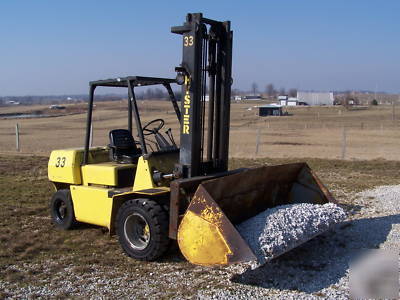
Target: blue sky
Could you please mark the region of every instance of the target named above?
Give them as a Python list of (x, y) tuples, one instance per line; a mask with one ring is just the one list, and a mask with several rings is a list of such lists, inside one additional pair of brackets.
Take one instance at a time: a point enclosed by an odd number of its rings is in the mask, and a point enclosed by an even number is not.
[(181, 46), (180, 36), (170, 33), (170, 26), (181, 25), (187, 12), (203, 12), (206, 17), (221, 20), (231, 20), (234, 33), (234, 46), (233, 67), (234, 87), (249, 90), (252, 82), (256, 82), (260, 90), (264, 90), (266, 84), (272, 82), (277, 87), (322, 90), (378, 90), (400, 93), (400, 1), (293, 1), (282, 0), (278, 1), (149, 1), (20, 1), (2, 0), (0, 5), (0, 95), (24, 95), (77, 94), (87, 92), (88, 81), (128, 75), (175, 77), (174, 67), (180, 64)]

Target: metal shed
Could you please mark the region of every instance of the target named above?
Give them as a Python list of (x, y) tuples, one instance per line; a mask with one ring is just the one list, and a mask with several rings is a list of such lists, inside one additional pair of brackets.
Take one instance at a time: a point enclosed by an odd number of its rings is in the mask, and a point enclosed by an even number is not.
[(281, 105), (262, 105), (264, 106), (259, 106), (259, 116), (282, 116), (283, 114)]

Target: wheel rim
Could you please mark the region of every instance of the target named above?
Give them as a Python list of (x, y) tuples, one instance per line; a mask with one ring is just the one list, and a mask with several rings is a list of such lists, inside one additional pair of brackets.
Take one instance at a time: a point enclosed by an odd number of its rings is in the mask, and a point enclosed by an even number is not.
[(151, 235), (150, 234), (149, 225), (143, 216), (137, 213), (133, 213), (127, 217), (124, 223), (124, 234), (126, 239), (132, 248), (136, 250), (142, 250), (146, 248), (149, 244)]
[(56, 221), (61, 222), (64, 220), (67, 214), (67, 207), (66, 203), (62, 200), (61, 199), (56, 202), (55, 209)]

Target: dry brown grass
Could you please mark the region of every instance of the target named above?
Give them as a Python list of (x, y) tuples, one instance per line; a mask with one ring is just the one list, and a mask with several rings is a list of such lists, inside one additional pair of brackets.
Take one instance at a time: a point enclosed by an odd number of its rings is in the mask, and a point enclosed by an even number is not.
[[(341, 150), (343, 127), (347, 130), (347, 144), (346, 159), (373, 159), (382, 158), (390, 160), (400, 160), (400, 124), (399, 119), (392, 121), (392, 106), (371, 107), (370, 109), (349, 111), (342, 107), (299, 107), (287, 109), (292, 116), (278, 117), (257, 117), (257, 109), (252, 107), (263, 103), (252, 102), (246, 103), (232, 104), (231, 120), (230, 151), (231, 157), (260, 158), (264, 157), (287, 158), (294, 157), (337, 158), (341, 157)], [(21, 130), (21, 152), (48, 155), (52, 149), (61, 148), (82, 147), (85, 133), (85, 113), (58, 117), (37, 119), (8, 120), (0, 119), (0, 152), (15, 153), (15, 124), (19, 122)], [(111, 129), (120, 128), (126, 128), (127, 118), (126, 101), (98, 102), (93, 115), (94, 139), (94, 145), (108, 145), (108, 133)], [(179, 140), (178, 124), (171, 103), (164, 101), (139, 101), (139, 105), (142, 115), (142, 124), (156, 118), (164, 118), (166, 122), (165, 128), (172, 127), (175, 139)], [(255, 153), (257, 129), (260, 129), (260, 144), (258, 154)], [(82, 104), (77, 104), (77, 108), (69, 108), (70, 112), (82, 110)], [(35, 110), (45, 109), (45, 107), (35, 106)], [(18, 111), (23, 111), (24, 107), (18, 107)]]

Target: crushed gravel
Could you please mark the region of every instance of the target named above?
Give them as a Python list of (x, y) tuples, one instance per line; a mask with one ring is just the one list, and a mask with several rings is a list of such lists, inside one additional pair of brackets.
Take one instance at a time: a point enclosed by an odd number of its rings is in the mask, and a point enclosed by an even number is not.
[(346, 214), (342, 208), (333, 203), (329, 203), (322, 205), (303, 203), (297, 204), (283, 205), (268, 209), (238, 225), (237, 228), (241, 235), (256, 255), (258, 260), (258, 265), (262, 265), (269, 261), (307, 241), (319, 234), (324, 232), (336, 224), (341, 222), (346, 218)]
[(358, 198), (370, 200), (368, 205), (374, 207), (378, 210), (391, 214), (400, 213), (400, 185), (393, 185), (391, 186), (381, 186), (374, 189), (364, 191), (358, 194)]

